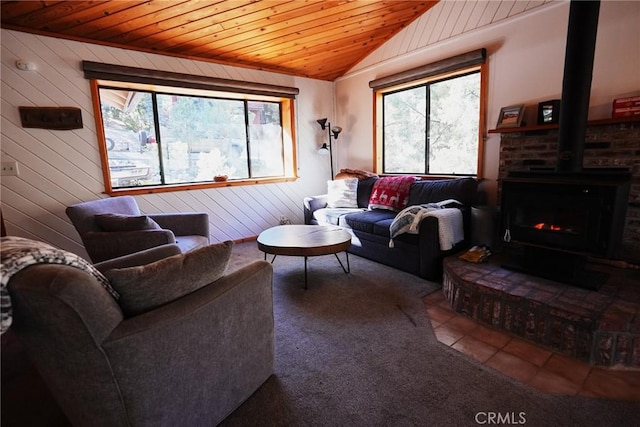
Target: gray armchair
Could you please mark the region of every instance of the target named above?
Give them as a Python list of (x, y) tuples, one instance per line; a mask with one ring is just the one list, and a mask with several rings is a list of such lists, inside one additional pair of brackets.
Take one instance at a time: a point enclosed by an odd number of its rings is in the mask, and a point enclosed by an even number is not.
[[(271, 264), (260, 260), (227, 274), (194, 292), (140, 315), (126, 318), (116, 301), (93, 276), (77, 268), (55, 264), (38, 264), (22, 270), (10, 279), (8, 286), (13, 308), (12, 328), (58, 403), (72, 424), (80, 426), (215, 426), (232, 412), (272, 375), (274, 359), (274, 333)], [(181, 252), (176, 245), (167, 245), (95, 265), (102, 271), (120, 266), (131, 266)]]
[(79, 234), (91, 261), (95, 263), (133, 253), (161, 245), (174, 243), (178, 245), (183, 253), (209, 244), (209, 227), (208, 214), (197, 212), (146, 214), (157, 228), (147, 227), (132, 227), (130, 223), (120, 227), (116, 226), (112, 217), (112, 226), (106, 230), (98, 220), (105, 214), (114, 214), (131, 217), (138, 217), (143, 216), (134, 198), (130, 196), (119, 196), (80, 203), (67, 207), (66, 213)]

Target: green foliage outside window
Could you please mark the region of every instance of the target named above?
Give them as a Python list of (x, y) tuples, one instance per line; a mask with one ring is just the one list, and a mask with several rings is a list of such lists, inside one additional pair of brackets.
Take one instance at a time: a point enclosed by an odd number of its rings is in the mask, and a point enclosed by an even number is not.
[(411, 88), (383, 94), (383, 173), (465, 175), (473, 175), (477, 174), (480, 101), (480, 71), (465, 75), (432, 82)]
[(225, 175), (231, 180), (282, 176), (284, 172), (283, 139), (280, 102), (271, 101), (254, 101), (142, 91), (127, 91), (102, 87), (99, 91), (111, 181), (113, 189), (206, 182), (212, 182), (215, 175)]

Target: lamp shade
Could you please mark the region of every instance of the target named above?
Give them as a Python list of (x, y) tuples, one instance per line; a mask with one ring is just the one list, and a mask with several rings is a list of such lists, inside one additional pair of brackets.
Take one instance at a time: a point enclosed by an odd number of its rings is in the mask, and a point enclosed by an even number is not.
[(318, 119), (317, 121), (320, 125), (323, 131), (324, 129), (325, 131), (327, 121), (328, 119), (326, 118), (322, 118), (324, 119)]
[(324, 144), (318, 149), (318, 154), (325, 156), (330, 154), (328, 145), (326, 143), (322, 143)]
[(333, 134), (334, 139), (338, 139), (338, 135), (342, 130), (342, 128), (337, 126), (330, 129)]

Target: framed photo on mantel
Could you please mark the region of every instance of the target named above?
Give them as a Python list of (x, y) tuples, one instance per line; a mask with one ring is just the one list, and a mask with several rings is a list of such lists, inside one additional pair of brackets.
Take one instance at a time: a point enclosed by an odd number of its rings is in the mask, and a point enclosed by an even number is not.
[(523, 105), (516, 105), (512, 106), (506, 107), (501, 108), (496, 128), (519, 127), (523, 125), (523, 121), (525, 106)]
[(557, 99), (555, 100), (551, 100), (539, 103), (538, 106), (538, 112), (537, 123), (538, 125), (551, 124), (555, 124), (559, 123), (560, 106), (561, 100)]

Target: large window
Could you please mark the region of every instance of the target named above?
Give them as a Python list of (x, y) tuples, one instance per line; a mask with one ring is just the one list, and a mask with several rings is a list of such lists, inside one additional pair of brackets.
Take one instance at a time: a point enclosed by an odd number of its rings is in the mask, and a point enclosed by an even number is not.
[[(125, 92), (118, 88), (99, 87), (103, 126), (106, 144), (111, 187), (117, 189), (133, 187), (212, 182), (215, 176), (226, 176), (228, 180), (244, 180), (252, 178), (280, 177), (284, 175), (284, 154), (281, 103), (273, 101), (255, 101), (130, 90)], [(127, 102), (117, 103), (118, 95), (123, 95)]]
[(477, 174), (480, 86), (479, 71), (463, 76), (446, 79), (383, 95), (383, 173), (458, 175), (473, 175)]
[(155, 84), (124, 82), (92, 79), (92, 85), (96, 108), (98, 139), (102, 145), (103, 169), (107, 193), (148, 192), (198, 188), (221, 185), (233, 185), (286, 180), (295, 178), (295, 158), (293, 124), (293, 102), (291, 98), (260, 93), (252, 87), (244, 94), (241, 90), (227, 91), (187, 87), (162, 86)]
[[(405, 73), (369, 83), (375, 89), (376, 109), (376, 171), (385, 174), (400, 174), (454, 176), (481, 176), (482, 131), (483, 108), (481, 76), (482, 78), (482, 65), (466, 66), (451, 70), (451, 60), (446, 63), (448, 68), (446, 72), (434, 73), (432, 69), (438, 69), (440, 64), (429, 65), (428, 72), (415, 79), (407, 78)], [(479, 52), (477, 61), (484, 61), (484, 52)], [(401, 83), (390, 83), (396, 77)], [(421, 74), (422, 70), (417, 68), (415, 74)], [(468, 54), (462, 57), (467, 60)], [(383, 87), (377, 88), (378, 83)]]

